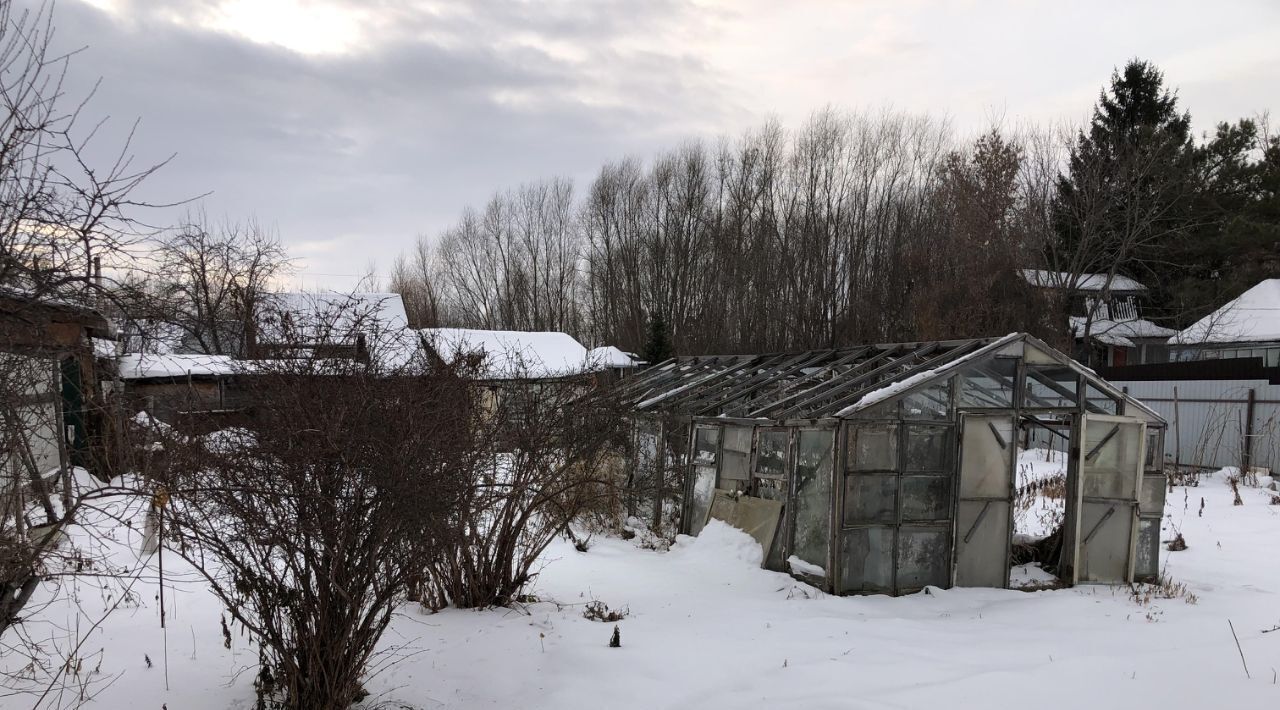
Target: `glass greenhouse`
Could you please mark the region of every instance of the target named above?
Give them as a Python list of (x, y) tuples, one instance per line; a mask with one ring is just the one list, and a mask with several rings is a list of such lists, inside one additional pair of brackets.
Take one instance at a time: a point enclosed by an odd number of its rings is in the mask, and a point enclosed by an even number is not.
[(835, 594), (910, 593), (928, 586), (1009, 587), (1017, 538), (1014, 524), (1020, 451), (1059, 452), (1066, 475), (1054, 494), (1062, 510), (1051, 544), (1038, 547), (1061, 584), (1126, 582), (1155, 578), (1159, 568), (1159, 534), (1165, 487), (1162, 463), (1164, 419), (1090, 370), (1030, 335), (1012, 334), (1001, 338), (877, 345), (789, 354), (689, 357), (668, 360), (618, 384), (613, 391), (635, 415), (628, 477), (636, 491), (649, 487), (655, 520), (663, 513), (664, 490), (684, 532), (695, 536), (712, 517), (752, 534), (767, 552), (764, 566), (789, 573)]

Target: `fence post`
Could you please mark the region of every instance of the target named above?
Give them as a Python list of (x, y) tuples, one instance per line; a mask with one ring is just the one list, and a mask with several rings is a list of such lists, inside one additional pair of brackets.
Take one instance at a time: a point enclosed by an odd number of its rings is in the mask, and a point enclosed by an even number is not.
[(1175, 439), (1175, 473), (1181, 473), (1181, 455), (1182, 451), (1181, 446), (1179, 418), (1179, 401), (1178, 386), (1173, 387), (1173, 403), (1174, 419), (1173, 423)]
[(1246, 421), (1244, 435), (1245, 439), (1243, 443), (1244, 455), (1243, 460), (1244, 470), (1240, 472), (1241, 476), (1247, 475), (1253, 466), (1253, 452), (1254, 422), (1256, 402), (1256, 389), (1250, 388), (1248, 394), (1246, 413)]

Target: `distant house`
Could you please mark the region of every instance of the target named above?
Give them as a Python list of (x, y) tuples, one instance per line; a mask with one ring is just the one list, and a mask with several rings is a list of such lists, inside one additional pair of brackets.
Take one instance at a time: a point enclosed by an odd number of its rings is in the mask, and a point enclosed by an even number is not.
[(113, 475), (118, 452), (116, 419), (107, 403), (109, 359), (114, 355), (116, 333), (109, 322), (96, 310), (76, 303), (47, 299), (36, 299), (19, 292), (7, 291), (0, 293), (0, 401), (0, 417), (12, 420), (6, 430), (22, 432), (22, 437), (0, 444), (0, 468), (44, 477), (67, 466), (79, 466), (104, 479)]
[(1051, 291), (1072, 292), (1073, 296), (1068, 304), (1069, 325), (1076, 343), (1075, 357), (1088, 362), (1089, 349), (1093, 350), (1093, 361), (1101, 365), (1118, 366), (1168, 361), (1170, 356), (1168, 340), (1178, 333), (1141, 317), (1140, 304), (1147, 296), (1147, 287), (1133, 279), (1122, 275), (1112, 276), (1107, 289), (1108, 275), (1091, 273), (1075, 275), (1063, 272), (1026, 269), (1021, 271), (1022, 278), (1033, 286)]
[(264, 363), (281, 363), (303, 359), (351, 361), (389, 372), (397, 371), (411, 363), (421, 347), (416, 333), (408, 328), (404, 305), (399, 294), (383, 293), (275, 293), (263, 299), (246, 340), (246, 358), (185, 352), (133, 353), (121, 357), (118, 372), (134, 405), (170, 423), (189, 413), (216, 413), (231, 418), (244, 414), (252, 403), (247, 392), (256, 367)]
[(1257, 284), (1241, 295), (1179, 333), (1172, 339), (1178, 348), (1178, 359), (1186, 360), (1199, 359), (1261, 358), (1265, 367), (1280, 367), (1280, 279), (1268, 279)]
[(478, 379), (497, 382), (551, 380), (581, 377), (592, 370), (588, 350), (569, 334), (557, 332), (534, 332), (453, 328), (431, 328), (419, 331), (429, 360), (452, 364), (463, 358), (470, 360)]
[(592, 368), (597, 371), (609, 373), (613, 378), (621, 378), (630, 375), (639, 367), (644, 364), (636, 354), (623, 351), (615, 346), (599, 346), (588, 351), (588, 360)]
[(596, 384), (597, 364), (593, 363), (588, 350), (576, 339), (565, 333), (466, 329), (462, 328), (431, 328), (420, 331), (427, 367), (434, 363), (464, 365), (472, 376), (487, 386), (488, 398), (485, 406), (500, 417), (503, 423), (512, 426), (531, 420), (541, 407), (556, 406), (555, 402), (580, 390), (585, 391)]
[(174, 422), (187, 412), (234, 414), (244, 406), (244, 398), (240, 397), (235, 376), (240, 366), (231, 357), (222, 355), (132, 353), (121, 356), (118, 367), (119, 375), (134, 406), (166, 422)]
[(401, 295), (393, 293), (284, 292), (268, 295), (258, 310), (246, 352), (248, 360), (268, 360), (307, 358), (332, 358), (351, 359), (393, 369), (406, 365), (417, 351), (419, 342), (409, 327), (406, 312)]

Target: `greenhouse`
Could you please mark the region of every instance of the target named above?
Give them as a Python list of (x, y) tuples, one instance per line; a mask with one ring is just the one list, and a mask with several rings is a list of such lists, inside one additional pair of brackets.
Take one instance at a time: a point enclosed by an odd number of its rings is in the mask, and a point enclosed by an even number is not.
[(649, 488), (654, 519), (673, 513), (681, 531), (695, 536), (712, 517), (750, 533), (766, 551), (764, 564), (837, 594), (910, 593), (928, 586), (1009, 587), (1014, 554), (1015, 485), (1020, 450), (1060, 451), (1066, 475), (1058, 495), (1063, 511), (1043, 562), (1060, 584), (1128, 582), (1153, 578), (1158, 574), (1160, 521), (1166, 480), (1162, 471), (1164, 419), (1090, 370), (1030, 335), (1012, 334), (1001, 338), (875, 345), (787, 354), (684, 357), (666, 361), (622, 382), (612, 390), (636, 419), (627, 471), (634, 490)]

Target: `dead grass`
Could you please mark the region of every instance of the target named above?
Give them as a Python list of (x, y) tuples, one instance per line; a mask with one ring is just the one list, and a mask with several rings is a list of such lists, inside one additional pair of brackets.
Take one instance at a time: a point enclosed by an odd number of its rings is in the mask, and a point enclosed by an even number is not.
[(1162, 600), (1174, 600), (1181, 599), (1187, 604), (1193, 605), (1198, 603), (1198, 596), (1190, 591), (1185, 584), (1166, 577), (1161, 577), (1158, 581), (1151, 583), (1136, 583), (1130, 585), (1130, 599), (1139, 606), (1147, 609), (1146, 618), (1150, 621), (1157, 621), (1163, 612), (1152, 603)]
[(587, 603), (583, 612), (583, 617), (589, 620), (610, 623), (614, 623), (625, 619), (629, 614), (629, 610), (626, 606), (618, 610), (611, 610), (608, 605), (601, 601), (596, 600)]

